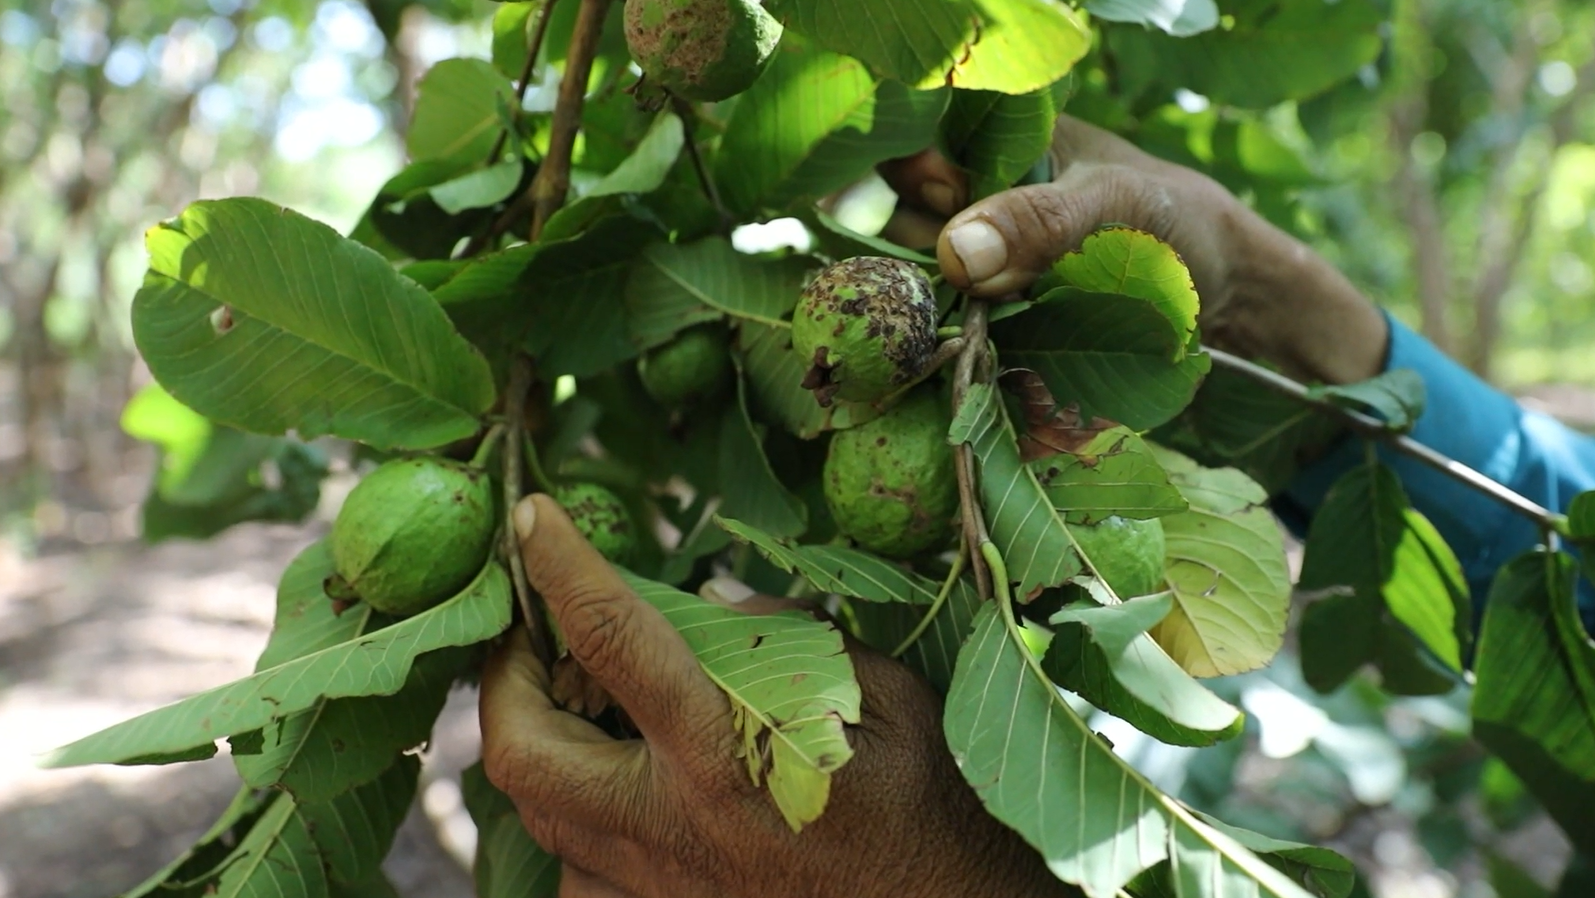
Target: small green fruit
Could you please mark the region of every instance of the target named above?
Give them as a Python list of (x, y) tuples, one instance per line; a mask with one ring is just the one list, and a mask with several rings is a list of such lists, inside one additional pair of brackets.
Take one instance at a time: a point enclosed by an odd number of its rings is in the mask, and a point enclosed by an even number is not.
[(338, 585), (379, 611), (397, 615), (412, 615), (440, 603), (466, 587), (487, 561), (496, 528), (494, 496), (490, 478), (482, 471), (454, 461), (425, 457), (386, 462), (361, 480), (348, 495), (333, 526), (330, 539), (335, 570), (344, 583)]
[(590, 483), (579, 483), (557, 487), (551, 495), (566, 511), (578, 530), (608, 561), (623, 565), (629, 563), (638, 546), (638, 535), (628, 510), (615, 494), (601, 485)]
[(873, 403), (921, 376), (935, 352), (937, 307), (931, 283), (921, 268), (906, 261), (877, 257), (859, 257), (836, 263), (823, 270), (804, 290), (793, 319), (793, 347), (803, 362), (811, 364), (802, 386), (813, 391), (821, 406), (829, 406), (835, 398)]
[(952, 520), (959, 503), (953, 450), (946, 440), (951, 418), (935, 390), (921, 387), (879, 418), (833, 435), (823, 470), (824, 496), (839, 531), (868, 551), (894, 558), (907, 558), (944, 546), (952, 535)]
[(638, 361), (638, 371), (644, 390), (660, 405), (670, 409), (683, 408), (717, 395), (729, 383), (732, 373), (728, 334), (725, 328), (717, 324), (708, 324), (691, 328), (677, 335), (672, 341), (650, 351)]
[(1138, 520), (1111, 516), (1094, 525), (1068, 525), (1070, 531), (1100, 578), (1122, 599), (1158, 593), (1165, 588), (1165, 534), (1160, 520)]
[(627, 0), (624, 12), (624, 33), (632, 56), (650, 80), (689, 101), (712, 102), (726, 99), (749, 88), (768, 65), (784, 28), (754, 0)]

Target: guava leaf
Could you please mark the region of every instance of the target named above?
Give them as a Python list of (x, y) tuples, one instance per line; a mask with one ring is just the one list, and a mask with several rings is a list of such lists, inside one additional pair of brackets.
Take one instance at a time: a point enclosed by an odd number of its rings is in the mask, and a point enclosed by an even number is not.
[(746, 519), (754, 527), (777, 536), (795, 537), (807, 530), (807, 508), (778, 478), (765, 452), (762, 434), (748, 413), (745, 382), (739, 377), (737, 402), (728, 405), (722, 419), (718, 474), (723, 509), (726, 514)]
[(1066, 608), (1049, 618), (1056, 631), (1042, 661), (1043, 670), (1059, 685), (1165, 743), (1190, 746), (1210, 745), (1240, 734), (1246, 720), (1240, 711), (1208, 690), (1172, 661), (1146, 632), (1167, 616), (1173, 602), (1167, 594), (1127, 600), (1123, 604), (1106, 606), (1085, 605)]
[[(235, 795), (210, 828), (185, 852), (141, 883), (122, 894), (122, 898), (144, 898), (159, 891), (160, 895), (187, 898), (201, 894), (203, 877), (219, 868), (240, 840), (250, 829), (277, 796), (244, 786)], [(198, 878), (202, 884), (193, 883)]]
[(632, 340), (645, 349), (664, 343), (683, 328), (726, 315), (779, 328), (790, 327), (782, 318), (796, 306), (807, 271), (813, 266), (796, 257), (770, 261), (740, 253), (723, 237), (715, 236), (684, 245), (662, 242), (651, 244), (636, 262), (628, 278), (626, 289), (627, 326)]
[(1282, 532), (1266, 504), (1267, 496), (1256, 483), (1234, 469), (1206, 469), (1170, 450), (1156, 447), (1157, 457), (1190, 506), (1187, 512), (1162, 518), (1166, 543), (1166, 579), (1176, 602), (1170, 614), (1150, 634), (1183, 669), (1197, 677), (1225, 676), (1256, 669), (1268, 664), (1281, 647), (1288, 614), (1291, 586)]
[(176, 219), (151, 228), (146, 237), (152, 263), (133, 305), (133, 335), (153, 375), (179, 401), (216, 422), (259, 433), (280, 434), (292, 429), (305, 439), (330, 434), (385, 448), (428, 448), (471, 435), (495, 397), (494, 384), (485, 359), (453, 329), (440, 308), (422, 288), (394, 272), (387, 261), (322, 224), (262, 200), (242, 198), (193, 203)]
[(993, 91), (955, 90), (947, 113), (942, 119), (940, 139), (949, 159), (970, 174), (970, 197), (980, 199), (1009, 188), (1029, 172), (1051, 147), (1054, 128), (1066, 93), (1049, 86), (1020, 95), (1011, 95)]
[(861, 694), (839, 630), (798, 611), (754, 617), (715, 605), (675, 589), (628, 574), (626, 579), (641, 598), (660, 610), (693, 649), (707, 675), (725, 692), (732, 705), (734, 720), (743, 737), (743, 757), (754, 783), (765, 782), (788, 825), (796, 832), (820, 816), (828, 799), (831, 775), (853, 756), (843, 725), (860, 722)]
[(1397, 369), (1385, 372), (1369, 380), (1351, 384), (1313, 387), (1313, 394), (1342, 406), (1362, 411), (1370, 411), (1383, 420), (1392, 432), (1409, 433), (1423, 413), (1426, 403), (1426, 389), (1420, 374), (1410, 369)]
[(869, 255), (889, 257), (911, 262), (933, 271), (939, 266), (936, 259), (883, 238), (860, 233), (848, 227), (818, 207), (809, 209), (798, 210), (793, 214), (807, 226), (814, 238), (819, 253), (834, 259), (843, 259)]
[(624, 194), (643, 194), (652, 192), (662, 185), (679, 157), (685, 144), (685, 133), (680, 117), (671, 112), (661, 112), (631, 154), (600, 179), (582, 190), (583, 199)]
[(531, 295), (522, 299), (530, 331), (522, 345), (538, 359), (540, 374), (547, 376), (570, 375), (584, 377), (596, 374), (637, 355), (641, 349), (628, 338), (625, 309), (626, 282), (636, 251), (659, 234), (654, 226), (624, 215), (598, 223), (592, 232), (570, 238), (570, 242), (548, 245), (553, 251), (543, 252), (522, 274), (517, 286)]
[(477, 898), (557, 898), (561, 868), (559, 859), (542, 850), (530, 837), (512, 801), (488, 782), (479, 761), (463, 771), (461, 781), (464, 803), (478, 831), (476, 850), (472, 871)]
[(812, 439), (827, 431), (847, 429), (878, 417), (881, 411), (869, 404), (838, 400), (829, 408), (821, 407), (812, 393), (800, 385), (810, 364), (801, 360), (792, 347), (790, 326), (773, 326), (745, 321), (739, 329), (738, 346), (755, 404), (766, 420), (772, 420), (803, 439)]
[(419, 81), (414, 109), (406, 136), (406, 145), (411, 161), (443, 160), (473, 165), (485, 160), (503, 125), (501, 110), (514, 107), (514, 97), (510, 81), (484, 60), (455, 58), (442, 60), (431, 67)]
[(98, 763), (138, 764), (211, 756), (217, 739), (258, 730), (286, 716), (313, 706), (321, 699), (393, 694), (404, 686), (416, 657), (436, 649), (474, 644), (501, 633), (511, 622), (509, 579), (497, 561), (490, 561), (466, 589), (438, 606), (397, 623), (267, 668), (243, 679), (214, 688), (118, 724), (56, 750), (45, 759), (44, 767), (64, 767)]
[(1396, 473), (1382, 464), (1368, 464), (1351, 470), (1333, 485), (1311, 521), (1298, 587), (1306, 591), (1345, 587), (1358, 596), (1375, 598), (1374, 608), (1382, 604), (1398, 624), (1406, 626), (1446, 665), (1460, 675), (1463, 657), (1471, 642), (1471, 603), (1460, 563), (1430, 522), (1412, 507)]
[(715, 179), (729, 208), (739, 212), (782, 208), (799, 199), (821, 197), (865, 175), (876, 163), (913, 153), (929, 145), (947, 101), (946, 91), (917, 91), (897, 82), (879, 82), (857, 59), (805, 46), (801, 40), (784, 39), (767, 70), (740, 99), (731, 116), (713, 165)]
[(1087, 0), (1084, 7), (1093, 17), (1100, 20), (1148, 25), (1155, 27), (1174, 37), (1189, 37), (1215, 28), (1219, 22), (1219, 11), (1213, 0)]
[(512, 160), (471, 171), (432, 187), (428, 192), (432, 199), (443, 212), (453, 216), (469, 209), (490, 207), (508, 198), (519, 184), (524, 173), (521, 160)]
[(1184, 512), (1188, 504), (1139, 435), (1127, 428), (1115, 427), (1097, 434), (1080, 450), (1030, 462), (1029, 467), (1054, 507), (1065, 514), (1067, 523), (1090, 525), (1112, 516), (1144, 520)]
[(321, 853), (332, 879), (346, 883), (356, 883), (376, 873), (387, 854), (415, 796), (421, 766), (419, 757), (408, 755), (396, 759), (381, 776), (333, 800), (321, 802), (298, 801), (298, 810)]
[(1051, 291), (1029, 310), (993, 323), (990, 331), (1006, 367), (1031, 369), (1042, 377), (1059, 406), (1077, 405), (1082, 416), (1107, 418), (1138, 430), (1157, 426), (1173, 418), (1189, 404), (1211, 363), (1206, 353), (1188, 354), (1186, 344), (1177, 337), (1165, 312), (1153, 301), (1131, 296), (1086, 292), (1071, 287)]
[(1066, 525), (1031, 471), (1020, 459), (1016, 436), (996, 389), (990, 384), (972, 384), (950, 428), (949, 441), (955, 445), (969, 442), (978, 461), (977, 481), (989, 531), (1007, 566), (1010, 579), (1019, 584), (1018, 598), (1030, 602), (1044, 589), (1060, 585), (1081, 572), (1081, 563)]
[(1078, 716), (1039, 667), (1001, 603), (989, 603), (978, 613), (974, 633), (961, 652), (946, 708), (945, 732), (959, 767), (990, 813), (1017, 831), (1045, 860), (1057, 878), (1080, 886), (1089, 898), (1113, 898), (1135, 876), (1172, 856), (1177, 871), (1206, 870), (1214, 874), (1201, 879), (1181, 872), (1180, 898), (1312, 898), (1306, 892), (1236, 842), (1203, 823), (1180, 803), (1157, 790), (1123, 760)]
[(1516, 558), (1500, 570), (1486, 603), (1478, 646), (1471, 710), (1474, 736), (1511, 769), (1582, 852), (1595, 853), (1595, 648), (1578, 617), (1575, 562), (1566, 555), (1536, 551)]
[[(974, 619), (982, 605), (972, 578), (966, 573), (954, 587), (946, 601), (920, 636), (898, 660), (922, 674), (941, 696), (945, 696), (951, 684), (959, 651), (972, 631)], [(850, 607), (862, 640), (882, 652), (892, 652), (919, 626), (925, 614), (930, 613), (926, 606), (895, 603), (861, 602)]]
[(510, 79), (518, 78), (525, 64), (529, 50), (528, 45), (537, 17), (533, 15), (541, 10), (541, 4), (532, 0), (522, 2), (508, 2), (499, 4), (492, 15), (492, 39), (491, 58), (500, 75)]
[(913, 0), (768, 0), (765, 8), (790, 29), (809, 37), (828, 49), (860, 59), (881, 75), (921, 88), (951, 86), (1019, 94), (1042, 88), (1064, 76), (1090, 47), (1090, 32), (1080, 15), (1067, 6), (1038, 0), (943, 0), (932, 4)]
[(1078, 251), (1068, 253), (1054, 265), (1054, 270), (1068, 285), (1093, 293), (1130, 296), (1152, 303), (1172, 326), (1174, 339), (1180, 347), (1190, 347), (1197, 332), (1198, 296), (1188, 268), (1173, 248), (1149, 233), (1121, 226), (1113, 226), (1098, 230), (1086, 238)]
[(769, 561), (784, 571), (802, 576), (821, 592), (876, 602), (930, 605), (941, 587), (905, 568), (864, 552), (840, 546), (796, 544), (741, 521), (717, 515), (714, 522), (739, 542), (750, 545)]

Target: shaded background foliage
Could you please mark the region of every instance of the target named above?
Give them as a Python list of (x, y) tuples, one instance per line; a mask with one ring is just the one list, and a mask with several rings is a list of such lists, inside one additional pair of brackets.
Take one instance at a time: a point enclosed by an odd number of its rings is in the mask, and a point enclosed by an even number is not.
[[(127, 399), (148, 380), (132, 348), (127, 308), (145, 264), (141, 232), (198, 198), (257, 194), (347, 230), (406, 155), (401, 139), (417, 79), (434, 62), (453, 55), (488, 55), (490, 3), (447, 2), (108, 2), (12, 3), (0, 11), (0, 509), (7, 552), (29, 558), (136, 537), (152, 458), (118, 424)], [(1303, 103), (1247, 110), (1249, 71), (1228, 72), (1202, 95), (1137, 80), (1136, 54), (1170, 52), (1158, 37), (1112, 28), (1113, 83), (1078, 83), (1068, 111), (1121, 129), (1152, 151), (1210, 172), (1325, 253), (1371, 295), (1496, 382), (1519, 391), (1595, 384), (1595, 158), (1593, 10), (1571, 2), (1391, 0), (1385, 43), (1353, 79)], [(1543, 827), (1513, 779), (1468, 743), (1465, 698), (1393, 700), (1359, 684), (1326, 699), (1311, 695), (1287, 664), (1228, 686), (1255, 719), (1250, 737), (1198, 755), (1146, 741), (1130, 730), (1112, 736), (1168, 789), (1234, 823), (1341, 848), (1363, 861), (1378, 895), (1488, 894), (1534, 894), (1492, 850), (1519, 832), (1517, 860), (1542, 881), (1558, 869), (1566, 849)], [(1577, 401), (1557, 406), (1576, 421), (1595, 420)]]

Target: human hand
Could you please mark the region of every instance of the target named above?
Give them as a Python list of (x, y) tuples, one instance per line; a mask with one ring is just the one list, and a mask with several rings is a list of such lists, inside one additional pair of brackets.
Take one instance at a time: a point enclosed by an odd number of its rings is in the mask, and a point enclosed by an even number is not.
[(763, 788), (753, 785), (739, 757), (729, 702), (699, 666), (686, 642), (656, 609), (639, 599), (573, 527), (560, 507), (546, 496), (533, 496), (516, 506), (515, 521), (530, 582), (544, 597), (576, 660), (628, 714), (643, 738), (617, 741), (585, 719), (558, 709), (549, 696), (549, 677), (520, 629), (492, 656), (483, 677), (480, 710), (485, 770), (490, 780), (513, 799), (533, 839), (564, 861), (561, 898), (737, 898), (741, 896), (893, 896), (1063, 896), (1077, 894), (1053, 878), (1035, 852), (985, 812), (957, 769), (942, 736), (940, 702), (926, 683), (902, 665), (861, 649), (851, 651), (863, 696), (863, 722), (850, 730), (856, 754), (834, 777), (825, 815), (794, 835)]
[(970, 205), (967, 177), (951, 162), (933, 150), (882, 165), (881, 173), (903, 200), (893, 238), (911, 245), (925, 245), (924, 224), (937, 226), (936, 253), (947, 282), (973, 296), (1000, 301), (1026, 289), (1062, 255), (1079, 248), (1086, 236), (1105, 224), (1122, 224), (1153, 234), (1172, 246), (1189, 268), (1202, 304), (1200, 321), (1205, 342), (1220, 348), (1274, 362), (1296, 377), (1336, 383), (1366, 379), (1383, 369), (1387, 330), (1383, 317), (1342, 275), (1303, 244), (1268, 223), (1208, 176), (1151, 156), (1120, 137), (1065, 115), (1057, 121), (1050, 157), (1055, 179), (1049, 183), (1016, 187)]

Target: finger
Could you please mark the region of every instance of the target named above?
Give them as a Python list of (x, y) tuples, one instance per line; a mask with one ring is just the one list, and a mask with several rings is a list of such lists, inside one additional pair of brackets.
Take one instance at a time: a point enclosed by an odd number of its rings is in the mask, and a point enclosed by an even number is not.
[(968, 204), (968, 182), (966, 174), (939, 152), (929, 148), (913, 156), (890, 160), (878, 166), (879, 174), (906, 204), (947, 219)]
[(656, 608), (642, 601), (577, 530), (558, 503), (544, 494), (525, 498), (516, 506), (514, 520), (529, 581), (543, 596), (575, 660), (615, 699), (649, 740), (670, 746), (690, 745), (695, 735), (730, 714), (724, 697), (703, 672), (687, 643)]
[(1016, 188), (991, 196), (956, 215), (943, 232), (936, 251), (944, 275), (953, 286), (979, 297), (992, 298), (1023, 290), (1065, 253), (1078, 249), (1085, 236), (1103, 224), (1121, 220), (1127, 211), (1127, 172), (1120, 166), (1075, 164), (1053, 183)]
[(637, 763), (641, 743), (615, 741), (587, 720), (558, 710), (549, 696), (549, 675), (534, 655), (524, 629), (518, 627), (490, 657), (483, 673), (479, 705), (484, 770), (490, 782), (513, 799), (524, 817), (557, 815), (630, 832), (641, 829), (635, 816), (651, 806), (645, 765)]
[(632, 894), (600, 878), (569, 864), (563, 864), (558, 894), (559, 898), (636, 898)]
[(1055, 176), (1074, 163), (1139, 165), (1152, 161), (1152, 157), (1122, 137), (1067, 115), (1061, 115), (1056, 122), (1053, 134), (1052, 150)]

